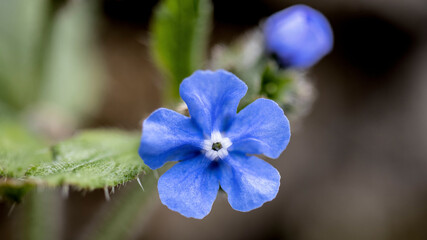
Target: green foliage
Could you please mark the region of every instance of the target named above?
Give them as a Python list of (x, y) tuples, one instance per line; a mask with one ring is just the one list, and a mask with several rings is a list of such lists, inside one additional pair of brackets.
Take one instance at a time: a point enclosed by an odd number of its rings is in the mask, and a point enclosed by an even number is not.
[(62, 3), (56, 3), (46, 0), (0, 0), (0, 115), (6, 109), (15, 113), (32, 113), (29, 115), (36, 115), (35, 119), (40, 119), (38, 125), (50, 123), (54, 120), (56, 125), (65, 125), (72, 130), (88, 117), (92, 116), (98, 107), (102, 89), (103, 71), (94, 46), (94, 32), (96, 14), (93, 2), (83, 1), (66, 1)]
[(96, 15), (93, 4), (86, 1), (76, 1), (67, 3), (54, 17), (49, 41), (50, 43), (46, 50), (46, 56), (44, 70), (43, 80), (39, 97), (40, 106), (56, 110), (57, 114), (61, 114), (72, 122), (76, 122), (81, 121), (94, 114), (100, 102), (100, 97), (102, 90), (102, 81), (104, 77), (100, 61), (96, 53), (96, 48), (93, 41), (95, 33), (94, 29), (95, 25), (94, 18)]
[(50, 186), (71, 185), (77, 188), (86, 189), (92, 189), (106, 187), (112, 187), (136, 178), (141, 172), (148, 169), (138, 156), (139, 134), (131, 134), (116, 130), (90, 130), (82, 133), (73, 138), (60, 143), (50, 148), (53, 158), (52, 162), (41, 164), (30, 169), (26, 174), (30, 180), (44, 183)]
[(26, 129), (15, 120), (0, 119), (0, 175), (10, 178), (12, 177), (19, 178), (23, 177), (28, 169), (32, 166), (51, 161), (51, 154), (45, 145), (44, 141)]
[(24, 212), (15, 228), (17, 230), (14, 235), (14, 239), (37, 240), (53, 240), (62, 239), (60, 233), (63, 216), (59, 215), (62, 213), (62, 205), (60, 201), (60, 192), (50, 189), (34, 189), (28, 193), (23, 201), (23, 203), (20, 207), (21, 211)]
[(28, 182), (11, 179), (10, 180), (0, 181), (0, 201), (6, 201), (14, 203), (20, 203), (22, 199), (30, 190), (34, 188), (34, 184)]
[(261, 77), (262, 80), (261, 85), (260, 94), (270, 99), (277, 101), (281, 101), (282, 96), (286, 95), (286, 91), (290, 91), (292, 88), (293, 80), (292, 71), (286, 71), (279, 69), (277, 65), (272, 61), (271, 61), (266, 65)]
[(144, 227), (149, 217), (151, 216), (150, 211), (154, 204), (157, 205), (158, 201), (157, 195), (155, 197), (157, 182), (154, 172), (152, 171), (142, 178), (144, 188), (143, 192), (136, 181), (128, 184), (130, 185), (124, 190), (106, 206), (104, 206), (105, 211), (103, 211), (93, 219), (93, 225), (89, 225), (85, 232), (89, 233), (82, 239), (87, 240), (104, 240), (127, 239), (131, 238), (135, 232), (140, 232)]
[(34, 183), (24, 180), (25, 172), (32, 166), (51, 161), (51, 154), (46, 148), (44, 141), (31, 132), (26, 129), (15, 119), (11, 118), (7, 119), (3, 117), (0, 120), (0, 195), (0, 201), (19, 202), (26, 193), (34, 187)]
[(16, 109), (21, 109), (33, 101), (37, 96), (38, 84), (40, 80), (40, 71), (42, 55), (42, 40), (48, 13), (48, 0), (0, 0), (0, 101)]
[(136, 178), (140, 173), (150, 170), (143, 163), (138, 155), (139, 135), (117, 130), (94, 130), (86, 131), (70, 139), (49, 147), (37, 137), (15, 122), (2, 120), (0, 124), (0, 167), (0, 184), (0, 198), (18, 201), (22, 195), (28, 191), (31, 186), (39, 185), (52, 187), (61, 186), (71, 186), (75, 188), (92, 190), (97, 188), (112, 187)]
[(168, 96), (173, 96), (174, 100), (179, 99), (178, 88), (181, 81), (203, 66), (207, 49), (208, 39), (210, 28), (212, 9), (210, 0), (162, 0), (156, 9), (152, 20), (151, 29), (151, 47), (153, 55), (159, 68), (164, 72), (165, 76), (169, 82), (169, 88)]
[(261, 88), (259, 94), (261, 96), (269, 98), (275, 101), (280, 105), (291, 120), (296, 119), (306, 114), (310, 108), (314, 99), (314, 89), (311, 82), (308, 81), (304, 72), (291, 69), (283, 69), (279, 67), (275, 61), (271, 60), (267, 62), (267, 63), (262, 74)]

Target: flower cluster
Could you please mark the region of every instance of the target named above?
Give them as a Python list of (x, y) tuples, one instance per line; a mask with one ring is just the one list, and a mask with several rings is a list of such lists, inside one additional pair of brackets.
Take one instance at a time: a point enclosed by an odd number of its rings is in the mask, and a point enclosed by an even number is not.
[(237, 211), (250, 211), (275, 198), (280, 184), (280, 176), (278, 171), (269, 164), (254, 155), (261, 154), (271, 158), (277, 158), (286, 147), (290, 138), (290, 128), (289, 123), (281, 108), (274, 101), (266, 99), (258, 99), (237, 113), (237, 108), (242, 97), (246, 94), (247, 88), (246, 84), (229, 72), (223, 70), (213, 71), (197, 71), (180, 84), (180, 94), (188, 108), (190, 117), (185, 116), (171, 110), (161, 108), (152, 113), (143, 123), (143, 130), (139, 152), (146, 165), (153, 169), (159, 168), (169, 161), (179, 161), (174, 166), (161, 176), (158, 182), (158, 189), (160, 198), (163, 204), (187, 217), (202, 218), (209, 214), (220, 187), (227, 193), (230, 205)]
[(272, 53), (276, 54), (281, 64), (287, 67), (292, 67), (305, 69), (313, 65), (332, 50), (333, 44), (333, 35), (331, 27), (327, 19), (318, 11), (305, 5), (294, 5), (275, 14), (268, 18), (264, 27), (264, 33), (267, 49)]

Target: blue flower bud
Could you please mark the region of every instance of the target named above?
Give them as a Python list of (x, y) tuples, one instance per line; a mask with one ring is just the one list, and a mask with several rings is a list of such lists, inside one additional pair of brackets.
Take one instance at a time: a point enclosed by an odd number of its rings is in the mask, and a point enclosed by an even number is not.
[(333, 35), (331, 27), (327, 19), (318, 11), (305, 5), (294, 5), (279, 12), (268, 18), (264, 27), (264, 33), (267, 50), (277, 56), (281, 64), (286, 67), (292, 67), (304, 69), (312, 66), (332, 50), (333, 44)]

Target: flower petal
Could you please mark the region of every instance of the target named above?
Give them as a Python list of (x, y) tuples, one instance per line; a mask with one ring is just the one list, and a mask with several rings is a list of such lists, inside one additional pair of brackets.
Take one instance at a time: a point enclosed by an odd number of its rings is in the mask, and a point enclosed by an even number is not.
[(233, 209), (245, 212), (262, 206), (265, 202), (273, 200), (276, 196), (280, 185), (280, 175), (278, 171), (268, 163), (254, 156), (246, 156), (243, 154), (238, 154), (234, 153), (229, 155), (229, 157), (225, 159), (223, 164), (221, 165), (219, 177), (221, 187), (228, 195), (228, 200)]
[(238, 113), (227, 134), (233, 144), (229, 149), (229, 151), (237, 151), (249, 154), (263, 154), (271, 158), (277, 158), (289, 143), (291, 133), (288, 119), (287, 119), (282, 110), (274, 101), (266, 99), (258, 99), (252, 103)]
[(234, 75), (224, 70), (219, 70), (215, 71), (197, 71), (183, 81), (180, 86), (180, 95), (187, 105), (188, 107), (191, 118), (198, 124), (205, 134), (209, 136), (214, 130), (223, 131), (228, 122), (236, 115), (238, 105), (240, 100), (245, 94), (247, 90), (246, 84)]
[(152, 169), (156, 169), (160, 167), (168, 161), (174, 161), (183, 160), (194, 157), (200, 154), (201, 145), (203, 142), (203, 135), (199, 128), (195, 125), (191, 119), (178, 113), (168, 109), (161, 108), (152, 113), (143, 123), (143, 131), (139, 150), (139, 154), (146, 165), (147, 165)]
[(160, 198), (163, 204), (167, 206), (170, 210), (176, 211), (187, 217), (191, 217), (200, 219), (206, 216), (211, 210), (213, 203), (216, 198), (219, 188), (219, 184), (216, 172), (216, 168), (210, 165), (214, 163), (201, 155), (198, 157), (178, 163), (160, 177), (158, 184), (158, 189)]

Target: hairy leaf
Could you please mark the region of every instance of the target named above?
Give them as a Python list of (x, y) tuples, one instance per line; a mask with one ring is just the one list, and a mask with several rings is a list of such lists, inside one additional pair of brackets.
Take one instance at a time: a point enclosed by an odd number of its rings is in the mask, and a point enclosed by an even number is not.
[(92, 189), (113, 186), (126, 182), (137, 177), (143, 171), (149, 169), (143, 163), (138, 155), (139, 135), (126, 133), (127, 132), (108, 130), (94, 130), (87, 131), (73, 138), (55, 145), (51, 149), (53, 157), (53, 161), (49, 163), (45, 163), (32, 168), (27, 172), (27, 176), (33, 181), (46, 183), (51, 186), (68, 185), (83, 189)]
[(20, 202), (22, 198), (29, 190), (33, 188), (35, 184), (26, 180), (25, 177), (25, 172), (31, 167), (44, 162), (51, 162), (51, 153), (46, 147), (45, 142), (20, 124), (17, 119), (1, 117), (0, 121), (0, 200), (3, 201)]
[(24, 181), (17, 180), (13, 179), (8, 179), (10, 180), (0, 181), (0, 201), (4, 201), (15, 202), (20, 203), (25, 194), (27, 194), (34, 186), (34, 184)]
[(32, 133), (25, 128), (15, 120), (0, 119), (0, 176), (9, 177), (22, 178), (30, 167), (37, 165), (44, 162), (51, 162), (51, 154), (43, 140)]
[(95, 130), (85, 131), (70, 139), (49, 147), (44, 142), (17, 123), (12, 121), (1, 119), (0, 124), (0, 177), (0, 199), (18, 202), (25, 193), (34, 186), (71, 186), (77, 189), (86, 189), (90, 190), (98, 188), (113, 187), (136, 178), (141, 173), (150, 170), (138, 156), (139, 134), (116, 130)]

